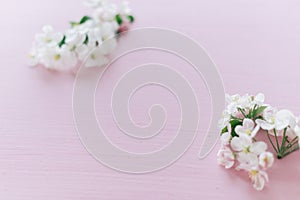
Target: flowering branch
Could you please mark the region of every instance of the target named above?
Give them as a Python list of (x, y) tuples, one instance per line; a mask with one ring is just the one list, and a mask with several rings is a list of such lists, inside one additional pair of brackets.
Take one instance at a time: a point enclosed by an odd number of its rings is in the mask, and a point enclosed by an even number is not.
[[(91, 16), (83, 16), (78, 22), (70, 21), (70, 29), (64, 32), (55, 32), (52, 27), (48, 25), (44, 26), (41, 33), (36, 35), (34, 44), (30, 52), (31, 64), (34, 66), (41, 65), (48, 69), (61, 70), (66, 70), (75, 69), (86, 58), (85, 67), (104, 66), (108, 61), (107, 55), (113, 51), (117, 44), (117, 40), (115, 36), (120, 33), (129, 29), (129, 25), (135, 21), (127, 2), (118, 5), (111, 3), (107, 0), (86, 0), (85, 5), (93, 8), (94, 10)], [(89, 54), (92, 49), (93, 53)]]
[(232, 96), (226, 95), (227, 107), (225, 111), (224, 109), (223, 115), (219, 122), (219, 127), (221, 130), (221, 148), (218, 153), (218, 162), (227, 169), (231, 168), (235, 166), (235, 170), (244, 170), (248, 173), (255, 189), (262, 190), (268, 178), (266, 171), (273, 165), (274, 157), (272, 153), (267, 151), (267, 144), (262, 141), (258, 141), (256, 137), (259, 131), (261, 130), (265, 131), (268, 139), (275, 151), (278, 159), (281, 159), (293, 152), (299, 149), (300, 123), (299, 118), (295, 117), (289, 110), (278, 110), (264, 103), (264, 95), (261, 93), (255, 96), (243, 95), (245, 96), (235, 95)]

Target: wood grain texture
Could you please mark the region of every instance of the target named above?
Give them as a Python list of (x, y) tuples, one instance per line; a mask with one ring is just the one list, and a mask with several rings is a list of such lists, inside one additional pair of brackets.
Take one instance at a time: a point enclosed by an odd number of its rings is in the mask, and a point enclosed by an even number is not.
[[(29, 0), (21, 1), (14, 0), (3, 2), (0, 9), (1, 16), (0, 51), (1, 58), (0, 77), (0, 200), (34, 200), (39, 199), (48, 200), (71, 200), (164, 199), (192, 200), (200, 199), (297, 199), (299, 194), (300, 166), (299, 151), (283, 160), (277, 161), (270, 173), (270, 181), (263, 192), (257, 192), (253, 190), (245, 174), (224, 170), (216, 164), (216, 149), (204, 160), (198, 160), (197, 155), (205, 133), (210, 113), (209, 98), (201, 78), (195, 76), (192, 70), (167, 56), (159, 53), (148, 54), (147, 58), (159, 61), (164, 58), (188, 77), (198, 96), (202, 119), (196, 140), (184, 156), (171, 166), (159, 172), (141, 175), (133, 175), (120, 173), (103, 166), (89, 154), (81, 143), (75, 129), (72, 113), (72, 93), (74, 77), (72, 74), (63, 74), (28, 68), (25, 57), (28, 53), (34, 34), (46, 23), (53, 24), (56, 29), (61, 30), (67, 28), (69, 20), (77, 19), (91, 11), (82, 6), (81, 0)], [(189, 0), (185, 1), (163, 0), (142, 1), (130, 0), (137, 19), (135, 27), (157, 26), (175, 29), (192, 37), (206, 48), (210, 55), (218, 66), (228, 93), (250, 93), (265, 92), (268, 103), (293, 110), (296, 114), (300, 114), (299, 75), (300, 59), (299, 55), (300, 43), (300, 30), (299, 21), (300, 1), (258, 0), (247, 1), (233, 0), (224, 1), (218, 0)], [(142, 55), (131, 56), (112, 67), (106, 78), (105, 84), (97, 89), (97, 115), (104, 122), (112, 140), (122, 147), (137, 151), (145, 151), (155, 149), (164, 144), (172, 137), (178, 122), (178, 113), (174, 97), (163, 93), (160, 88), (147, 88), (139, 93), (131, 105), (133, 117), (137, 122), (146, 123), (148, 119), (146, 113), (149, 104), (157, 101), (172, 102), (168, 107), (171, 113), (164, 134), (151, 142), (140, 143), (119, 135), (111, 119), (111, 114), (106, 104), (111, 85), (134, 61), (144, 61)], [(145, 95), (149, 100), (144, 104)]]

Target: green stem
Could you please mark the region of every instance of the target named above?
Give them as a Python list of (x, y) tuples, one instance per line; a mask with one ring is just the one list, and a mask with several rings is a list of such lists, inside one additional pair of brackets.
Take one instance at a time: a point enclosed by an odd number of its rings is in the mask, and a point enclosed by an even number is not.
[[(296, 137), (290, 142), (289, 142), (287, 137), (286, 134), (287, 128), (285, 128), (284, 131), (283, 135), (282, 144), (280, 149), (278, 153), (277, 152), (277, 157), (280, 159), (299, 149), (298, 141), (298, 137)], [(288, 145), (285, 145), (286, 142), (288, 142)]]
[(243, 109), (239, 108), (238, 109), (242, 114), (246, 119), (247, 117), (245, 113), (244, 113)]
[(298, 143), (298, 141), (294, 141), (294, 142), (289, 144), (285, 147), (288, 147), (285, 149), (288, 149), (292, 147), (296, 144)]
[(287, 128), (284, 129), (284, 130), (282, 142), (280, 149), (280, 152), (283, 153), (284, 153), (285, 149), (285, 144), (287, 137), (286, 139), (286, 134)]
[(296, 137), (291, 141), (286, 140), (289, 144), (293, 143), (298, 142), (298, 137)]
[(278, 151), (273, 143), (271, 139), (268, 131), (267, 132), (267, 136), (271, 144), (276, 152), (277, 154), (278, 152)]
[(284, 153), (281, 158), (282, 158), (297, 150), (299, 149), (299, 148), (298, 144), (296, 147), (289, 151)]
[(274, 135), (275, 137), (278, 150), (279, 151), (280, 151), (279, 142), (278, 141), (277, 134), (275, 129), (273, 129), (274, 131)]

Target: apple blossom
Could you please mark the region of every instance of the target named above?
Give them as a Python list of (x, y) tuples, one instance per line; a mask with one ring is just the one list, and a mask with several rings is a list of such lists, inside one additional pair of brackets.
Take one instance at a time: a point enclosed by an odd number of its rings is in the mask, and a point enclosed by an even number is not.
[(30, 60), (30, 64), (36, 66), (43, 66), (48, 69), (59, 70), (74, 70), (79, 64), (84, 63), (86, 67), (103, 66), (108, 62), (108, 55), (116, 48), (117, 44), (116, 34), (120, 33), (120, 28), (126, 26), (128, 30), (128, 24), (133, 22), (134, 18), (131, 14), (131, 10), (126, 2), (119, 5), (112, 3), (107, 0), (86, 0), (85, 5), (94, 8), (92, 16), (83, 16), (79, 22), (71, 22), (71, 28), (64, 32), (55, 32), (52, 26), (47, 25), (42, 28), (42, 33), (36, 34), (35, 41), (29, 54)]
[(300, 123), (299, 118), (295, 117), (291, 111), (285, 109), (279, 110), (269, 105), (264, 103), (265, 96), (261, 93), (259, 93), (255, 96), (251, 96), (247, 94), (242, 96), (238, 94), (232, 96), (226, 95), (227, 106), (223, 113), (218, 125), (221, 130), (221, 148), (218, 154), (218, 162), (226, 168), (233, 168), (236, 170), (246, 171), (249, 175), (250, 180), (252, 181), (253, 187), (257, 190), (262, 190), (268, 180), (268, 175), (266, 171), (273, 166), (274, 160), (274, 156), (272, 152), (267, 151), (267, 144), (263, 141), (258, 141), (257, 134), (264, 134), (275, 151), (278, 159), (281, 159), (298, 149), (300, 144), (299, 140), (300, 134)]
[(243, 126), (239, 125), (235, 127), (235, 132), (239, 135), (245, 134), (251, 137), (251, 138), (255, 137), (255, 136), (257, 133), (259, 129), (259, 126), (256, 126), (255, 128), (255, 124), (252, 119), (245, 118), (243, 121)]
[(223, 166), (227, 169), (231, 168), (234, 164), (234, 155), (232, 151), (227, 147), (223, 147), (223, 148), (219, 150), (217, 155), (218, 159), (218, 163)]
[(263, 167), (265, 169), (269, 168), (273, 165), (274, 161), (274, 157), (272, 153), (268, 152), (264, 152), (260, 154), (259, 157), (259, 165)]
[(269, 179), (268, 178), (268, 174), (264, 171), (257, 168), (251, 168), (253, 169), (249, 169), (248, 174), (249, 174), (249, 178), (250, 178), (253, 184), (253, 187), (257, 190), (259, 191), (263, 189), (266, 181), (267, 183)]

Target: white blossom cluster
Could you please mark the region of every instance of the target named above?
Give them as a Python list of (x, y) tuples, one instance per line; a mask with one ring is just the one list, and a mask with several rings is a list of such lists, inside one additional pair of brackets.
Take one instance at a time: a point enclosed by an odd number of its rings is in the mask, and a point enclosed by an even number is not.
[(83, 16), (79, 22), (71, 22), (71, 28), (64, 32), (55, 32), (51, 25), (47, 25), (42, 28), (42, 33), (36, 34), (35, 41), (30, 52), (30, 64), (33, 66), (41, 65), (48, 69), (59, 70), (71, 70), (75, 69), (84, 61), (86, 67), (102, 66), (106, 64), (108, 61), (107, 55), (113, 51), (117, 44), (116, 34), (127, 30), (129, 26), (134, 20), (130, 9), (127, 2), (124, 2), (119, 5), (112, 3), (107, 0), (85, 0), (85, 5), (93, 8), (93, 12), (91, 16)]
[(278, 158), (280, 159), (293, 152), (299, 148), (300, 125), (299, 118), (295, 117), (289, 110), (278, 110), (264, 103), (264, 95), (261, 93), (255, 96), (245, 95), (244, 96), (236, 95), (230, 96), (226, 94), (227, 107), (223, 114), (223, 115), (219, 122), (219, 127), (221, 130), (221, 147), (217, 154), (218, 158), (218, 163), (227, 169), (234, 168), (237, 170), (243, 170), (247, 172), (252, 182), (254, 188), (261, 191), (268, 180), (268, 175), (266, 171), (273, 165), (274, 159), (273, 153), (267, 151), (267, 145), (265, 141), (260, 141), (255, 137), (259, 134), (264, 134), (274, 149)]

